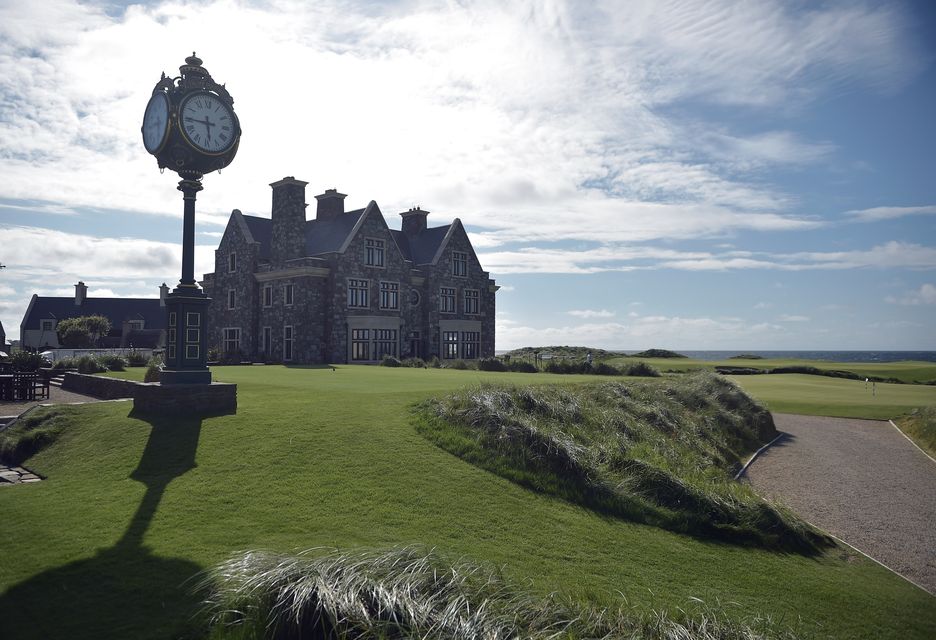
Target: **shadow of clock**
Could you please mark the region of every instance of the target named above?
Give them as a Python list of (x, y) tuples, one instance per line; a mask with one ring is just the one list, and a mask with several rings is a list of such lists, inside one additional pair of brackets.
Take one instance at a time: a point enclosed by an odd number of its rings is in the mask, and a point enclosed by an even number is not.
[(11, 588), (0, 597), (0, 638), (170, 638), (203, 637), (206, 629), (197, 619), (199, 598), (190, 581), (202, 568), (188, 559), (159, 557), (143, 544), (143, 538), (153, 519), (169, 482), (195, 467), (195, 458), (201, 427), (201, 418), (168, 418), (131, 413), (130, 417), (142, 419), (152, 427), (140, 462), (130, 477), (146, 485), (146, 492), (124, 533), (114, 546), (100, 550), (94, 555), (42, 573)]

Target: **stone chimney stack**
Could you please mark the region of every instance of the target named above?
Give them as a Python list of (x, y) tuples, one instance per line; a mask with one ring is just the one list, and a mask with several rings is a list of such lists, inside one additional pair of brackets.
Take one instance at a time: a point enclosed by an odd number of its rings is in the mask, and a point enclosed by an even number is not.
[(169, 288), (166, 283), (162, 283), (159, 288), (160, 296), (160, 307), (164, 307), (166, 302), (166, 298), (168, 294)]
[(87, 297), (87, 287), (83, 281), (79, 281), (75, 286), (75, 297), (74, 304), (77, 306), (81, 306)]
[(304, 257), (305, 253), (305, 227), (306, 217), (305, 188), (308, 183), (289, 176), (270, 184), (273, 190), (272, 199), (272, 216), (271, 258), (273, 262), (280, 264), (288, 260)]
[(334, 189), (328, 189), (322, 194), (315, 196), (317, 203), (316, 220), (326, 220), (339, 216), (344, 213), (344, 201), (346, 194), (339, 193)]
[(400, 214), (403, 219), (402, 224), (402, 231), (407, 236), (414, 236), (426, 230), (427, 226), (427, 215), (431, 212), (423, 210), (418, 206)]

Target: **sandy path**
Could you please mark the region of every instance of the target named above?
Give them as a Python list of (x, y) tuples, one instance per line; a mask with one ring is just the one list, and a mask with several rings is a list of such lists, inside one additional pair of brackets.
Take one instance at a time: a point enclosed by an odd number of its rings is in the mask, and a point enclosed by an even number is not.
[(758, 492), (784, 503), (809, 521), (841, 538), (935, 594), (936, 590), (936, 464), (912, 445), (887, 422), (781, 414), (773, 414), (777, 428), (786, 435), (761, 455), (749, 468), (746, 475)]

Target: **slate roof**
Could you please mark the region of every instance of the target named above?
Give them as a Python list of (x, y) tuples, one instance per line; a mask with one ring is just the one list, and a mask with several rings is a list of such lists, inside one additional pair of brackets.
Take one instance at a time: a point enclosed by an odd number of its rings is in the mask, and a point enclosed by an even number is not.
[[(315, 256), (327, 253), (338, 252), (348, 239), (366, 209), (362, 208), (346, 212), (336, 217), (325, 220), (310, 220), (305, 223), (306, 256)], [(408, 236), (397, 230), (389, 230), (404, 257), (417, 265), (431, 263), (452, 225), (428, 228), (414, 237)], [(272, 223), (271, 219), (247, 215), (242, 215), (254, 240), (260, 243), (259, 258), (270, 259), (271, 253)]]
[(111, 321), (113, 330), (119, 331), (124, 320), (136, 320), (142, 317), (145, 329), (165, 329), (167, 320), (165, 307), (161, 306), (158, 298), (149, 299), (133, 298), (86, 298), (81, 306), (74, 304), (74, 297), (37, 297), (22, 325), (22, 330), (40, 329), (40, 320), (54, 318), (60, 321), (66, 318), (94, 315), (102, 315)]

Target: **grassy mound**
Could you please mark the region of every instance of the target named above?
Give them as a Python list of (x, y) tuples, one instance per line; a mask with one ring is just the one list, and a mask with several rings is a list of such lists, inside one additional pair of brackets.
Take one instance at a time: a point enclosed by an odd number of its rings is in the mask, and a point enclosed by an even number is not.
[(535, 354), (549, 354), (558, 359), (583, 360), (591, 353), (592, 358), (598, 360), (621, 355), (621, 352), (608, 351), (603, 349), (578, 346), (542, 346), (540, 347), (524, 347), (510, 351), (506, 354), (512, 357), (525, 358), (533, 358)]
[(0, 433), (0, 462), (10, 465), (19, 465), (29, 458), (56, 441), (69, 422), (66, 408), (42, 408), (31, 412), (25, 417), (18, 420)]
[(731, 480), (743, 457), (777, 434), (769, 412), (724, 378), (704, 373), (656, 384), (611, 382), (577, 387), (510, 387), (486, 385), (422, 404), (420, 430), (434, 443), (471, 462), (531, 488), (556, 495), (619, 516), (678, 531), (809, 552), (828, 540), (788, 513), (762, 500), (748, 487)]
[(793, 638), (787, 630), (763, 635), (759, 629), (772, 629), (771, 621), (759, 618), (754, 625), (727, 622), (710, 610), (682, 612), (678, 620), (662, 614), (638, 614), (623, 607), (615, 612), (591, 608), (553, 595), (538, 599), (513, 587), (497, 572), (463, 561), (449, 565), (434, 554), (410, 547), (382, 552), (329, 553), (318, 558), (307, 553), (297, 556), (254, 551), (238, 554), (207, 572), (201, 586), (210, 593), (205, 604), (216, 638), (439, 639), (524, 638), (533, 640), (559, 638), (639, 638), (647, 640), (752, 640), (769, 637)]
[(648, 358), (688, 358), (688, 356), (672, 351), (664, 349), (654, 348), (628, 355), (628, 357)]

